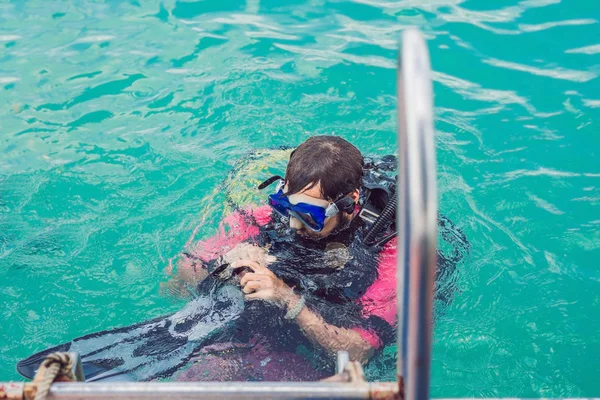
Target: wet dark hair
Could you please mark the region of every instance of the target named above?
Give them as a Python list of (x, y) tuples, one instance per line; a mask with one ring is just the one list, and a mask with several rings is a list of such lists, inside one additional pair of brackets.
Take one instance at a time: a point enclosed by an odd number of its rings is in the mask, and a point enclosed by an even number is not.
[(363, 156), (357, 148), (346, 140), (336, 136), (313, 136), (303, 143), (291, 153), (286, 172), (287, 195), (298, 193), (307, 187), (311, 188), (320, 183), (322, 196), (331, 201), (335, 201), (357, 189), (362, 185), (363, 175)]

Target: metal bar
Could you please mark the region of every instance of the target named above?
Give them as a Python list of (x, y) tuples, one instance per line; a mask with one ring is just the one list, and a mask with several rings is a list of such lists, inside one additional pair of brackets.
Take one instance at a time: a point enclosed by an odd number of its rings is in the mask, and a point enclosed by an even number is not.
[(20, 400), (23, 398), (25, 390), (25, 383), (21, 382), (0, 382), (0, 400)]
[(79, 353), (75, 352), (70, 352), (68, 353), (73, 365), (72, 370), (74, 376), (76, 380), (76, 381), (83, 382), (85, 381), (85, 376), (81, 360)]
[[(369, 383), (365, 382), (347, 383), (301, 382), (186, 382), (95, 382), (91, 383), (75, 382), (53, 384), (49, 392), (48, 399), (59, 400), (74, 400), (78, 399), (93, 400), (109, 400), (113, 399), (128, 400), (140, 400), (174, 398), (179, 400), (228, 399), (244, 400), (253, 399), (267, 400), (268, 399), (394, 399), (398, 398), (397, 384), (392, 382), (386, 383)], [(29, 400), (35, 392), (33, 383), (0, 383), (0, 399), (21, 400)]]
[(159, 385), (150, 383), (104, 384), (100, 385), (75, 383), (69, 384), (55, 384), (50, 391), (50, 399), (60, 400), (91, 399), (112, 399), (133, 400), (174, 398), (182, 400), (203, 399), (287, 399), (302, 398), (325, 399), (333, 398), (342, 399), (367, 399), (369, 395), (369, 389), (367, 384), (358, 385), (338, 384), (316, 384), (298, 383), (294, 384), (243, 382), (245, 383), (201, 383), (164, 383)]
[[(397, 384), (393, 382), (379, 383), (342, 384), (332, 383), (273, 383), (269, 382), (175, 383), (152, 382), (142, 383), (127, 382), (85, 383), (74, 382), (72, 383), (56, 383), (52, 385), (49, 395), (49, 400), (94, 400), (107, 399), (142, 400), (172, 398), (186, 400), (211, 399), (258, 399), (262, 400), (275, 399), (377, 399), (381, 400), (397, 398)], [(33, 398), (36, 392), (31, 390), (33, 383), (15, 382), (0, 382), (0, 400), (28, 400)], [(543, 400), (600, 400), (600, 398), (549, 398)], [(491, 398), (487, 400), (541, 400), (525, 398)], [(439, 398), (438, 400), (482, 400), (474, 398)]]
[(399, 167), (400, 175), (400, 188), (398, 192), (400, 208), (397, 224), (399, 228), (398, 281), (398, 369), (400, 385), (404, 384), (404, 393), (407, 400), (425, 400), (429, 398), (429, 379), (431, 344), (432, 299), (436, 262), (437, 228), (437, 200), (435, 146), (434, 141), (431, 72), (428, 51), (422, 35), (416, 28), (403, 31), (398, 74)]

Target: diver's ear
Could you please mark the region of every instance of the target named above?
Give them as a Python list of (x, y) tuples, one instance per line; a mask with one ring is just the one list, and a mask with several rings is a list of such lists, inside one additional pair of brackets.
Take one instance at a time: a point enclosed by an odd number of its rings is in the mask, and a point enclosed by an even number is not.
[(356, 189), (356, 190), (352, 192), (348, 195), (355, 203), (356, 205), (358, 202), (360, 197), (360, 193), (359, 189)]

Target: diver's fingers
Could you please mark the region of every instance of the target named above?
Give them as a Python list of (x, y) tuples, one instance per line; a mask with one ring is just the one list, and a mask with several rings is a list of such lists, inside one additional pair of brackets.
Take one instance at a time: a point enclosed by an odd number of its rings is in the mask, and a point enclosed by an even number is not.
[(249, 267), (255, 270), (261, 268), (260, 264), (252, 260), (246, 259), (241, 259), (236, 261), (231, 264), (231, 267), (235, 269), (243, 267)]
[(256, 261), (261, 259), (264, 256), (265, 250), (257, 246), (251, 246), (247, 248), (247, 250), (248, 258)]
[(251, 260), (239, 260), (230, 265), (232, 268), (237, 269), (235, 268), (240, 268), (245, 266), (249, 267), (253, 269), (255, 273), (266, 275), (271, 275), (272, 273), (270, 270), (256, 262)]
[(262, 284), (258, 281), (253, 281), (251, 282), (250, 282), (242, 288), (242, 291), (246, 294), (254, 293), (255, 292), (260, 289), (261, 285)]
[(262, 297), (257, 295), (256, 293), (251, 293), (253, 294), (245, 294), (244, 296), (246, 300), (251, 301), (255, 300), (262, 299)]
[(255, 273), (246, 273), (240, 280), (240, 284), (243, 288), (248, 282), (255, 281), (260, 281), (268, 278), (264, 275), (259, 274)]
[(240, 253), (240, 254), (239, 260), (246, 259), (252, 260), (256, 261), (256, 259), (253, 255), (255, 251), (255, 247), (257, 247), (250, 244), (246, 243), (244, 247), (243, 248), (243, 252)]
[(245, 294), (245, 299), (250, 301), (257, 300), (265, 300), (268, 295), (266, 290), (259, 290), (255, 292), (250, 294)]
[(270, 255), (266, 255), (265, 260), (265, 262), (267, 265), (272, 263), (276, 261), (278, 259), (274, 256)]
[(257, 246), (247, 243), (240, 243), (232, 249), (226, 253), (223, 257), (226, 262), (232, 263), (237, 260), (243, 260), (248, 259), (255, 260), (257, 259), (253, 255)]

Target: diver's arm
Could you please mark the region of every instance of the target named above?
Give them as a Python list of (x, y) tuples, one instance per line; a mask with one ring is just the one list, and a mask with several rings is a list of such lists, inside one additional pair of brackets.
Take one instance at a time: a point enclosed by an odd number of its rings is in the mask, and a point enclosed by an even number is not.
[[(305, 305), (295, 319), (296, 322), (307, 338), (313, 343), (321, 346), (331, 353), (336, 353), (341, 350), (348, 351), (351, 360), (366, 363), (372, 355), (374, 350), (370, 344), (362, 338), (357, 331), (349, 329), (337, 327), (324, 321), (321, 316), (310, 310)], [(293, 308), (296, 302), (300, 301), (300, 297), (292, 292), (288, 304), (288, 309)]]
[[(207, 277), (209, 272), (206, 266), (208, 262), (221, 258), (224, 263), (230, 263), (239, 259), (250, 259), (266, 265), (273, 261), (274, 257), (269, 256), (264, 249), (250, 244), (256, 236), (255, 229), (268, 223), (271, 217), (271, 208), (267, 205), (256, 208), (235, 211), (228, 215), (221, 223), (217, 234), (207, 239), (195, 242), (196, 231), (191, 235), (185, 247), (190, 251), (181, 253), (175, 265), (171, 259), (165, 270), (166, 274), (172, 278), (160, 286), (162, 289), (177, 295), (189, 295), (189, 288), (195, 286)], [(252, 216), (253, 223), (249, 223), (246, 218), (248, 214)], [(224, 254), (223, 249), (231, 249)]]
[[(370, 343), (366, 342), (357, 331), (334, 326), (324, 321), (322, 317), (305, 306), (301, 305), (301, 309), (294, 319), (309, 340), (332, 353), (342, 350), (348, 351), (350, 356), (351, 360), (366, 363), (374, 352)], [(240, 284), (247, 300), (262, 300), (267, 301), (287, 310), (294, 309), (301, 297), (294, 293), (293, 289), (288, 286), (271, 271), (265, 267), (254, 261), (246, 259), (231, 263), (232, 268), (239, 268), (244, 266), (251, 267), (255, 272), (246, 274), (240, 279)]]
[[(194, 287), (202, 281), (209, 275), (208, 262), (190, 253), (182, 253), (176, 265), (176, 269), (171, 266), (166, 270), (168, 275), (172, 276), (170, 280), (162, 285), (162, 289), (173, 296), (180, 297), (188, 297), (190, 294), (190, 287)], [(265, 249), (249, 243), (239, 243), (232, 249), (220, 257), (217, 262), (231, 264), (238, 260), (245, 259), (249, 259), (262, 264), (267, 265), (276, 259), (268, 254)]]

